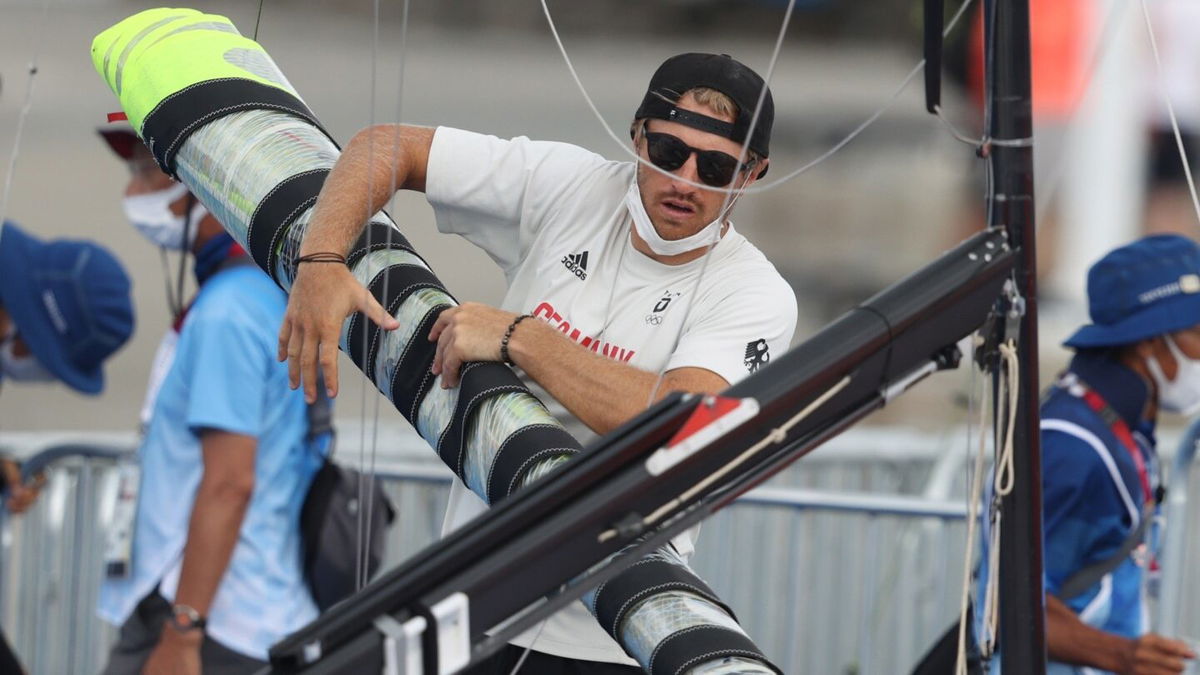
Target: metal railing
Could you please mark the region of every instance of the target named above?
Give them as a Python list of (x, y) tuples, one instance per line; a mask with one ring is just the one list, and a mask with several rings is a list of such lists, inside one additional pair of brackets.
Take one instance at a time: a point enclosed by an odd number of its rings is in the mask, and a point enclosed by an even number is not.
[[(904, 674), (955, 617), (965, 533), (964, 458), (960, 435), (872, 429), (850, 431), (705, 523), (692, 565), (734, 609), (761, 647), (788, 673), (828, 675)], [(102, 667), (116, 631), (95, 617), (96, 593), (102, 577), (102, 547), (115, 500), (117, 460), (128, 456), (128, 444), (39, 447), (36, 438), (25, 439), (27, 467), (47, 464), (48, 483), (34, 508), (21, 516), (0, 520), (0, 623), (31, 673), (92, 673)], [(450, 476), (428, 451), (412, 444), (411, 451), (380, 457), (376, 468), (400, 514), (389, 534), (389, 567), (438, 538)], [(1200, 609), (1186, 599), (1200, 597), (1200, 584), (1169, 558), (1163, 563), (1172, 597), (1183, 599), (1173, 610), (1164, 602), (1159, 615), (1171, 610), (1183, 631), (1200, 625)], [(1187, 546), (1165, 552), (1200, 561), (1200, 519), (1191, 514), (1198, 506), (1186, 500), (1187, 488), (1173, 488), (1171, 509), (1184, 533), (1171, 532), (1172, 541), (1185, 541)], [(338, 460), (350, 462), (359, 456), (355, 448), (343, 447)], [(1188, 481), (1185, 469), (1176, 468), (1174, 479)], [(0, 435), (0, 448), (12, 439)]]

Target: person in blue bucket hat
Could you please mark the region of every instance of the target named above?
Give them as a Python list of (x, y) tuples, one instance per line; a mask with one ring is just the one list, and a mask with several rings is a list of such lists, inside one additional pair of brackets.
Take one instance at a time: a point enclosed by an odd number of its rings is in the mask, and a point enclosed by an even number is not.
[(122, 266), (110, 252), (95, 243), (72, 240), (41, 241), (11, 222), (5, 222), (0, 231), (0, 336), (0, 380), (25, 381), (60, 381), (77, 391), (92, 395), (100, 393), (104, 387), (103, 362), (128, 341), (134, 329), (134, 312), (130, 296), (130, 280)]
[[(42, 241), (7, 220), (0, 227), (0, 386), (5, 382), (61, 382), (85, 394), (98, 394), (104, 387), (102, 363), (126, 343), (134, 329), (134, 315), (130, 294), (131, 283), (123, 267), (111, 253), (93, 242), (69, 240)], [(34, 502), (43, 479), (39, 476), (23, 483), (17, 461), (0, 455), (0, 493), (8, 493), (4, 505), (10, 513), (21, 513)], [(18, 659), (0, 633), (0, 673), (22, 673)]]
[[(1196, 655), (1184, 642), (1148, 632), (1145, 581), (1156, 568), (1157, 529), (1154, 523), (1164, 496), (1155, 446), (1155, 426), (1160, 410), (1188, 416), (1200, 413), (1200, 245), (1179, 235), (1155, 235), (1112, 250), (1090, 268), (1087, 283), (1091, 323), (1079, 328), (1063, 344), (1076, 352), (1069, 365), (1043, 396), (1041, 419), (1046, 637), (1049, 675), (1181, 673)], [(985, 565), (979, 577), (978, 609), (987, 580)], [(984, 627), (980, 616), (975, 625), (977, 636)]]

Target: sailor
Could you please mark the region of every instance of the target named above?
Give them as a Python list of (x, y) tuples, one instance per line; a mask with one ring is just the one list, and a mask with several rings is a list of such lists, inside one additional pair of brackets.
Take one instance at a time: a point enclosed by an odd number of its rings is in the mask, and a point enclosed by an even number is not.
[[(0, 231), (0, 387), (7, 383), (62, 382), (75, 391), (91, 395), (100, 394), (105, 384), (102, 364), (126, 343), (134, 330), (134, 312), (130, 295), (131, 283), (122, 265), (108, 250), (92, 242), (72, 240), (41, 241), (12, 222), (5, 221)], [(9, 513), (19, 514), (31, 506), (44, 480), (40, 475), (23, 479), (17, 461), (0, 455), (0, 493), (8, 493), (4, 504)], [(20, 665), (0, 634), (0, 672), (21, 673)]]
[[(656, 71), (630, 125), (631, 143), (640, 163), (611, 161), (578, 146), (519, 138), (506, 140), (458, 129), (384, 125), (364, 129), (352, 139), (323, 186), (300, 253), (313, 262), (342, 261), (367, 221), (400, 188), (424, 192), (442, 232), (459, 234), (485, 250), (503, 270), (509, 287), (499, 308), (470, 302), (442, 312), (427, 338), (438, 343), (432, 370), (445, 387), (457, 387), (461, 365), (474, 361), (501, 361), (518, 368), (531, 388), (582, 441), (610, 432), (670, 391), (715, 393), (764, 366), (788, 348), (798, 315), (794, 293), (763, 254), (734, 228), (729, 216), (740, 195), (766, 173), (774, 109), (771, 94), (758, 74), (727, 55), (688, 53), (669, 58)], [(399, 326), (343, 265), (300, 263), (279, 342), (279, 358), (288, 358), (291, 382), (314, 397), (318, 363), (331, 395), (336, 395), (338, 338), (344, 318), (361, 310), (387, 330)], [(518, 639), (472, 673), (509, 672), (518, 660), (529, 673), (633, 673), (636, 665), (580, 605), (574, 605)], [(483, 513), (486, 504), (458, 481), (453, 484), (443, 535)], [(684, 559), (694, 550), (692, 533), (673, 540)]]
[(301, 505), (323, 456), (309, 441), (307, 409), (301, 394), (288, 388), (286, 367), (273, 359), (275, 336), (285, 308), (285, 296), (185, 187), (162, 172), (132, 130), (124, 126), (101, 131), (112, 150), (127, 163), (131, 173), (123, 202), (124, 214), (139, 232), (161, 249), (191, 254), (198, 291), (190, 305), (182, 304), (182, 285), (175, 296), (177, 339), (158, 355), (161, 378), (150, 398), (148, 423), (139, 452), (141, 469), (130, 568), (124, 575), (108, 577), (100, 590), (99, 615), (121, 627), (104, 674), (253, 673), (265, 666), (268, 646), (317, 617), (317, 610), (301, 570), (299, 520)]
[(1183, 642), (1148, 632), (1145, 581), (1155, 566), (1156, 516), (1163, 496), (1154, 431), (1160, 410), (1192, 417), (1200, 412), (1200, 245), (1176, 234), (1146, 237), (1109, 253), (1089, 269), (1087, 285), (1091, 323), (1080, 328), (1063, 343), (1076, 351), (1068, 367), (1047, 392), (1041, 407), (1041, 428), (1047, 649), (1050, 675), (1109, 673), (1145, 675), (1179, 673), (1196, 654)]

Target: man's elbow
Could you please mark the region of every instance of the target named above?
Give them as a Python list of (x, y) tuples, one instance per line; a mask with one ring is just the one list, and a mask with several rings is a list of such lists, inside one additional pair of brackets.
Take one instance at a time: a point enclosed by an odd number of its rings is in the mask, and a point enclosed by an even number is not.
[(201, 485), (201, 491), (207, 495), (224, 503), (248, 504), (253, 494), (255, 486), (255, 481), (252, 471), (245, 474), (221, 472), (214, 475), (207, 471)]

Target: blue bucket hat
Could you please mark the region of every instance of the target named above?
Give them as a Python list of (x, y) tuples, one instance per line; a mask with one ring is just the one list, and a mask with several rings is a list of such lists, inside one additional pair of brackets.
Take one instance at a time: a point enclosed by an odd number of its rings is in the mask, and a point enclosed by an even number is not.
[(128, 340), (134, 328), (134, 314), (130, 295), (131, 283), (122, 266), (109, 251), (91, 242), (66, 240), (44, 242), (28, 234), (13, 223), (5, 221), (0, 233), (0, 302), (23, 339), (40, 363), (68, 386), (88, 394), (98, 394), (105, 384), (101, 364)]
[(1190, 239), (1177, 235), (1154, 235), (1113, 250), (1090, 268), (1087, 283), (1090, 316), (1093, 323), (1080, 328), (1063, 345), (1076, 348), (1119, 346), (1200, 325), (1200, 246)]

